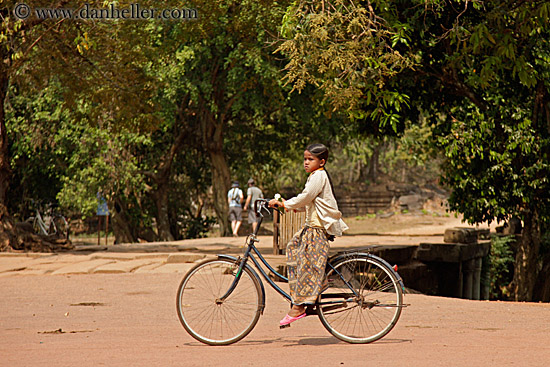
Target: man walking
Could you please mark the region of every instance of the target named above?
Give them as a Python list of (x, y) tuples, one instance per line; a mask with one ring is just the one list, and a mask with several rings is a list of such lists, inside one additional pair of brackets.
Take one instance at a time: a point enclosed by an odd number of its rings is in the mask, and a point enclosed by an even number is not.
[(242, 190), (239, 187), (239, 182), (235, 180), (232, 184), (232, 188), (228, 192), (229, 214), (229, 219), (231, 223), (232, 230), (234, 238), (238, 236), (238, 231), (241, 225), (242, 221), (242, 209), (241, 205), (244, 199)]
[(262, 190), (255, 186), (255, 182), (251, 177), (248, 181), (247, 199), (244, 208), (245, 211), (250, 207), (248, 211), (248, 221), (252, 226), (253, 233), (255, 231), (258, 221), (258, 219), (254, 211), (254, 204), (257, 199), (263, 198)]

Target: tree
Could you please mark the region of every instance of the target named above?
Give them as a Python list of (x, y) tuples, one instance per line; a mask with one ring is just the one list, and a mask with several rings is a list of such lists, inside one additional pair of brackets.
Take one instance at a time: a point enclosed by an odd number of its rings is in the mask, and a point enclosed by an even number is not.
[(330, 109), (348, 111), (352, 119), (376, 121), (380, 127), (391, 126), (395, 132), (400, 119), (399, 113), (407, 104), (407, 96), (400, 93), (390, 84), (391, 80), (402, 71), (412, 66), (413, 62), (406, 53), (401, 53), (397, 47), (400, 43), (407, 44), (407, 27), (388, 10), (392, 2), (359, 2), (347, 0), (332, 0), (328, 1), (306, 1), (294, 2), (287, 10), (281, 29), (286, 40), (279, 46), (279, 50), (288, 57), (285, 78), (299, 93), (308, 83), (320, 88)]
[(443, 88), (465, 98), (448, 103), (446, 124), (442, 128), (441, 142), (446, 151), (447, 161), (444, 166), (445, 180), (454, 189), (449, 201), (452, 208), (462, 212), (467, 220), (473, 223), (496, 220), (505, 221), (518, 216), (523, 222), (522, 237), (517, 246), (513, 280), (510, 289), (516, 301), (532, 301), (535, 283), (537, 279), (541, 234), (550, 217), (550, 164), (550, 96), (548, 92), (550, 71), (549, 24), (550, 4), (545, 1), (518, 2), (502, 1), (497, 3), (484, 4), (477, 2), (466, 3), (461, 18), (450, 32), (448, 46), (457, 50), (451, 54), (445, 68), (437, 75)]
[[(41, 20), (31, 16), (24, 21), (13, 19), (12, 4), (2, 8), (2, 64), (0, 68), (2, 111), (0, 116), (2, 143), (0, 147), (0, 202), (4, 203), (11, 173), (8, 148), (8, 132), (5, 128), (6, 93), (11, 85), (19, 84), (19, 89), (39, 90), (48, 88), (50, 82), (59, 82), (63, 86), (56, 89), (62, 94), (63, 109), (72, 109), (71, 121), (97, 127), (105, 133), (120, 130), (139, 132), (146, 131), (156, 124), (153, 105), (147, 103), (155, 87), (141, 70), (145, 46), (136, 47), (129, 41), (131, 36), (139, 40), (144, 28), (134, 22), (117, 22), (115, 27), (109, 23), (81, 22), (67, 19), (53, 20)], [(5, 240), (3, 245), (18, 248), (23, 244), (15, 232), (4, 227), (3, 236)], [(32, 5), (52, 8), (77, 8), (83, 5), (65, 1), (36, 3)], [(117, 200), (116, 191), (106, 189), (106, 195), (113, 208)], [(116, 226), (124, 216), (113, 213), (113, 220)], [(109, 150), (109, 135), (106, 140), (95, 142), (97, 146), (104, 143)], [(25, 121), (39, 123), (42, 119), (32, 116)], [(89, 6), (105, 6), (104, 2), (96, 1)], [(9, 215), (2, 209), (2, 216), (10, 223)], [(69, 122), (68, 117), (62, 121)]]
[[(0, 27), (0, 156), (0, 250), (17, 249), (39, 246), (40, 239), (34, 238), (26, 238), (27, 244), (16, 228), (7, 208), (7, 199), (9, 184), (12, 173), (10, 162), (8, 135), (6, 124), (5, 104), (11, 80), (20, 72), (28, 55), (49, 30), (42, 20), (32, 19), (25, 22), (14, 19), (12, 13), (11, 4), (3, 3), (0, 9), (1, 22)], [(64, 6), (68, 1), (58, 1), (47, 4), (52, 8), (58, 8)], [(50, 244), (45, 243), (43, 247), (50, 247)]]
[[(325, 1), (318, 3), (303, 1), (286, 13), (289, 19), (285, 24), (291, 27), (293, 36), (286, 44), (285, 50), (291, 60), (287, 67), (289, 78), (298, 90), (306, 81), (319, 85), (337, 109), (349, 104), (352, 116), (357, 114), (356, 110), (372, 124), (384, 124), (379, 116), (391, 116), (387, 122), (421, 110), (438, 126), (435, 132), (448, 158), (444, 165), (446, 181), (453, 191), (450, 200), (451, 208), (459, 211), (472, 223), (520, 217), (524, 223), (522, 240), (518, 248), (512, 289), (517, 300), (531, 300), (536, 277), (541, 225), (549, 219), (548, 182), (548, 142), (550, 122), (548, 84), (548, 41), (550, 4), (545, 1), (503, 1), (487, 3), (475, 0), (421, 0), (415, 1)], [(407, 59), (396, 64), (406, 68), (396, 69), (370, 60), (369, 46), (382, 61), (395, 60), (380, 56), (398, 52)], [(397, 113), (408, 99), (413, 108)], [(333, 97), (339, 87), (344, 102)], [(382, 94), (377, 82), (385, 87)], [(340, 58), (333, 52), (342, 52)]]
[(17, 84), (11, 84), (5, 109), (6, 117), (6, 127), (9, 132), (8, 138), (10, 157), (10, 167), (13, 173), (10, 180), (8, 199), (6, 205), (16, 220), (24, 220), (29, 216), (34, 215), (35, 205), (55, 203), (57, 194), (61, 187), (61, 178), (66, 167), (65, 158), (55, 137), (59, 126), (68, 116), (67, 110), (63, 108), (62, 96), (58, 88), (45, 88), (39, 91), (27, 89)]
[(406, 48), (399, 45), (408, 45), (408, 25), (397, 17), (390, 2), (361, 2), (346, 0), (331, 0), (327, 1), (301, 1), (292, 3), (287, 10), (281, 29), (281, 36), (286, 38), (277, 49), (287, 57), (284, 78), (295, 93), (300, 93), (309, 85), (317, 87), (322, 97), (321, 108), (331, 113), (337, 112), (344, 116), (340, 121), (348, 135), (358, 135), (372, 141), (372, 151), (369, 157), (365, 177), (372, 181), (377, 181), (379, 157), (384, 137), (398, 135), (404, 131), (406, 118), (409, 113), (407, 94), (401, 92), (396, 81), (401, 73), (414, 65), (414, 61)]
[[(231, 2), (197, 3), (201, 13), (210, 15), (201, 22), (79, 22), (67, 21), (56, 24), (50, 37), (41, 39), (29, 55), (19, 83), (35, 91), (45, 87), (56, 90), (62, 97), (60, 103), (67, 113), (52, 132), (52, 139), (57, 139), (66, 167), (61, 179), (63, 187), (57, 197), (64, 205), (88, 214), (92, 214), (100, 191), (109, 201), (117, 242), (132, 242), (139, 238), (169, 240), (181, 237), (178, 227), (183, 215), (196, 222), (204, 203), (204, 178), (210, 178), (215, 196), (213, 201), (223, 231), (226, 220), (226, 193), (233, 171), (241, 180), (258, 171), (267, 176), (260, 167), (272, 169), (277, 168), (279, 154), (289, 148), (303, 130), (301, 122), (316, 118), (307, 94), (299, 98), (288, 99), (279, 80), (280, 56), (272, 54), (270, 31), (274, 33), (284, 8), (250, 1), (243, 3)], [(194, 193), (195, 202), (184, 200), (185, 189)], [(186, 208), (178, 208), (182, 203), (173, 200), (175, 196), (185, 201)], [(148, 230), (155, 216), (156, 234)], [(28, 124), (41, 122), (33, 118), (24, 120)], [(209, 165), (202, 165), (206, 156)], [(96, 2), (95, 7), (105, 6)]]
[(427, 1), (425, 9), (403, 6), (400, 11), (401, 18), (409, 21), (411, 51), (415, 54), (418, 65), (414, 74), (404, 72), (404, 93), (413, 96), (410, 103), (429, 113), (435, 127), (434, 134), (447, 158), (442, 166), (444, 182), (453, 190), (449, 202), (451, 209), (461, 212), (470, 223), (481, 223), (495, 220), (504, 221), (517, 216), (524, 222), (522, 239), (517, 248), (514, 277), (510, 290), (516, 300), (531, 300), (538, 270), (541, 225), (547, 221), (550, 207), (547, 196), (549, 117), (547, 82), (549, 69), (548, 24), (549, 4), (544, 1), (519, 2), (505, 1), (487, 3), (479, 1)]
[[(227, 194), (234, 172), (244, 176), (249, 174), (243, 172), (255, 164), (276, 165), (278, 152), (288, 149), (292, 140), (289, 136), (295, 136), (302, 130), (294, 128), (300, 125), (295, 116), (296, 106), (286, 95), (280, 81), (280, 61), (270, 45), (285, 8), (278, 4), (263, 1), (217, 2), (206, 1), (195, 3), (200, 12), (209, 15), (200, 21), (181, 24), (164, 24), (159, 26), (164, 37), (158, 44), (159, 51), (167, 56), (160, 58), (158, 73), (162, 76), (166, 87), (163, 98), (165, 104), (174, 106), (177, 111), (175, 123), (197, 132), (200, 144), (208, 156), (213, 190), (213, 204), (223, 234), (230, 234), (227, 218)], [(299, 106), (304, 111), (308, 106)]]

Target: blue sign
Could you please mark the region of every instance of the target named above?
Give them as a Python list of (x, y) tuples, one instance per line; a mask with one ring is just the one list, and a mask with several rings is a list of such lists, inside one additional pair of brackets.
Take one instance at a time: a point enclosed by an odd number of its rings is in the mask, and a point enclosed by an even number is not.
[(109, 214), (109, 212), (106, 200), (105, 199), (99, 192), (97, 195), (99, 201), (97, 209), (97, 215), (100, 216), (108, 216)]

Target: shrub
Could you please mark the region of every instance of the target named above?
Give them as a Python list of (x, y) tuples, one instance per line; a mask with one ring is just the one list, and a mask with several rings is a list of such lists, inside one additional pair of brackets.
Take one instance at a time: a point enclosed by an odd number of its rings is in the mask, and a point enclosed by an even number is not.
[(490, 265), (490, 272), (491, 288), (490, 293), (491, 299), (508, 299), (509, 297), (508, 286), (512, 280), (515, 258), (512, 245), (515, 240), (515, 236), (496, 236), (491, 236)]

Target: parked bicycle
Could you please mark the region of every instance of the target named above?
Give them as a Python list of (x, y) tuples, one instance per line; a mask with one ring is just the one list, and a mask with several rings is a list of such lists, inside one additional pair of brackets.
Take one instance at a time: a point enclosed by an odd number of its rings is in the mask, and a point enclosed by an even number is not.
[(64, 239), (68, 241), (70, 233), (68, 221), (66, 219), (62, 214), (55, 213), (52, 205), (49, 205), (44, 215), (42, 215), (39, 209), (35, 208), (35, 217), (30, 217), (26, 220), (28, 223), (32, 223), (33, 230), (36, 234), (57, 239)]
[[(290, 302), (292, 298), (272, 280), (256, 258), (272, 273), (281, 280), (287, 282), (287, 278), (273, 269), (260, 253), (254, 244), (258, 241), (257, 234), (264, 217), (262, 211), (269, 213), (268, 199), (258, 199), (253, 206), (259, 220), (255, 232), (247, 236), (244, 254), (239, 257), (219, 254), (216, 259), (206, 260), (196, 265), (183, 277), (177, 292), (177, 314), (184, 328), (195, 339), (208, 345), (227, 345), (239, 341), (251, 332), (265, 308), (265, 291), (264, 286), (257, 272), (249, 265), (249, 259), (273, 289)], [(305, 309), (308, 315), (317, 314), (324, 327), (338, 339), (351, 343), (369, 343), (380, 339), (390, 332), (397, 323), (403, 307), (404, 284), (397, 271), (381, 258), (366, 252), (347, 251), (336, 254), (328, 259), (326, 270), (327, 285), (315, 304)]]

